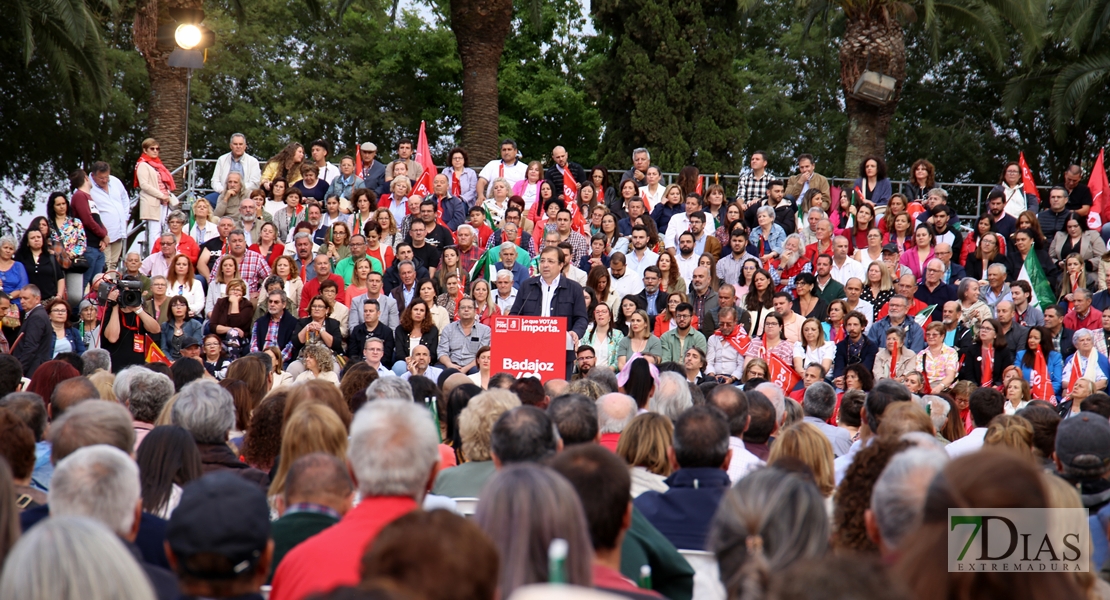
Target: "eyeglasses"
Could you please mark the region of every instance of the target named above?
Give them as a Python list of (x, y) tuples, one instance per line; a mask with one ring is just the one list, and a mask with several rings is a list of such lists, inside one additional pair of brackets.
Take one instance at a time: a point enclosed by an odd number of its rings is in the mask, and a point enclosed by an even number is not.
[(151, 147), (147, 149), (149, 150), (158, 151), (160, 150), (160, 147), (156, 146), (155, 147)]

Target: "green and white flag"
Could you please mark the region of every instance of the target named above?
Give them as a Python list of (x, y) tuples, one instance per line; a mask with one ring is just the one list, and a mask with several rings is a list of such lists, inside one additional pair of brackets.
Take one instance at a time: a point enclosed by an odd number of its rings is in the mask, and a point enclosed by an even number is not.
[(928, 324), (933, 313), (936, 309), (938, 305), (934, 304), (927, 307), (919, 312), (914, 318), (917, 325), (923, 328)]
[(1056, 299), (1035, 251), (1031, 250), (1027, 256), (1017, 279), (1027, 281), (1030, 285), (1033, 292), (1029, 304), (1039, 306), (1043, 309), (1056, 304)]

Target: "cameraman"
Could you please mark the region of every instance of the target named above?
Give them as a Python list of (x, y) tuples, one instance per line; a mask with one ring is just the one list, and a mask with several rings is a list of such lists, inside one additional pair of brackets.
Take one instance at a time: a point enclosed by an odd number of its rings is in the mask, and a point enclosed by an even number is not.
[(117, 286), (108, 294), (104, 324), (101, 335), (101, 347), (111, 352), (113, 371), (118, 372), (127, 366), (144, 364), (149, 342), (145, 335), (153, 336), (152, 339), (159, 339), (161, 328), (157, 320), (140, 306), (128, 307), (120, 306), (118, 302), (120, 291)]

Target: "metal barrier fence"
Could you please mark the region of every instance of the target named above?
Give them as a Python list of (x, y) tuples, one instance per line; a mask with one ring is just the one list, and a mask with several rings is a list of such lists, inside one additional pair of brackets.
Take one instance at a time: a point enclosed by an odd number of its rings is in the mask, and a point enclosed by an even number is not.
[[(177, 196), (183, 210), (189, 211), (194, 200), (198, 197), (214, 191), (208, 180), (217, 160), (205, 158), (192, 158), (172, 172), (175, 176), (180, 173), (185, 185)], [(938, 182), (937, 186), (947, 191), (949, 195), (949, 205), (954, 207), (962, 219), (976, 219), (983, 211), (985, 201), (989, 192), (996, 184), (949, 182)], [(727, 195), (734, 193), (739, 181), (740, 174), (701, 174), (707, 185), (719, 182), (725, 189)], [(849, 190), (854, 183), (853, 179), (829, 177), (830, 184)], [(891, 180), (893, 191), (902, 193), (909, 187), (909, 182)], [(677, 181), (678, 173), (663, 173), (663, 184), (669, 184)], [(144, 247), (149, 251), (152, 246), (152, 240), (147, 240)], [(138, 233), (143, 225), (139, 225), (128, 234)], [(1050, 186), (1039, 186), (1038, 189), (1047, 192)], [(611, 171), (611, 174), (622, 173), (623, 169)]]

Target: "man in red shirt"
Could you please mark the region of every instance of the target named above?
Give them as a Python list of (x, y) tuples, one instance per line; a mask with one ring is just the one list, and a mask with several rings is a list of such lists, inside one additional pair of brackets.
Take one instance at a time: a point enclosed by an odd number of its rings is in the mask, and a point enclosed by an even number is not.
[(597, 401), (598, 417), (600, 428), (600, 444), (615, 453), (621, 433), (637, 415), (637, 407), (634, 400), (630, 396), (619, 393), (612, 393), (601, 396)]
[(591, 540), (594, 546), (593, 575), (594, 587), (603, 591), (611, 591), (624, 596), (631, 594), (644, 598), (663, 598), (660, 594), (650, 589), (641, 588), (620, 573), (622, 541), (631, 525), (633, 508), (630, 498), (631, 478), (627, 465), (619, 457), (596, 444), (584, 444), (569, 447), (552, 460), (551, 467), (566, 478), (576, 490), (584, 509)]
[(368, 403), (357, 413), (351, 426), (348, 460), (362, 499), (340, 522), (293, 548), (282, 560), (273, 577), (270, 600), (302, 600), (312, 594), (330, 591), (339, 586), (353, 586), (359, 584), (362, 557), (382, 528), (394, 520), (418, 508), (436, 476), (439, 466), (438, 434), (426, 408), (402, 399), (382, 399)]
[(1063, 326), (1074, 331), (1081, 329), (1089, 329), (1097, 332), (1101, 327), (1102, 312), (1092, 307), (1092, 296), (1089, 291), (1082, 287), (1073, 291), (1072, 309), (1068, 311), (1063, 320)]
[(313, 264), (316, 277), (306, 281), (302, 291), (299, 311), (302, 318), (308, 316), (308, 307), (314, 297), (319, 294), (321, 284), (328, 280), (334, 281), (338, 287), (337, 297), (345, 306), (349, 305), (344, 294), (345, 283), (342, 277), (331, 272), (331, 264), (328, 256), (320, 254), (315, 257)]

